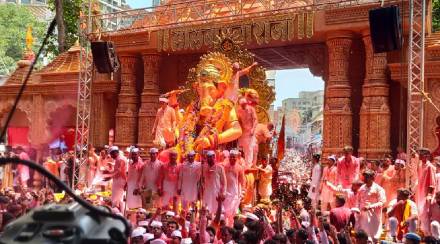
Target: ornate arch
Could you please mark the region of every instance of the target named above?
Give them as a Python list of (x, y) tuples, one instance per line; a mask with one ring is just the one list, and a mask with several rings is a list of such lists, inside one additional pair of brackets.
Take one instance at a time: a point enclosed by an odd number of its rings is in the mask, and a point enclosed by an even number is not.
[[(32, 143), (31, 139), (31, 135), (30, 130), (31, 132), (32, 101), (29, 99), (23, 99), (22, 101), (21, 99), (17, 106), (17, 110), (19, 110), (25, 113), (27, 121), (29, 124), (29, 130), (28, 137), (27, 139), (29, 143)], [(8, 115), (13, 106), (14, 102), (14, 97), (5, 97), (7, 98), (0, 99), (0, 120), (3, 120), (4, 117)], [(1, 125), (3, 129), (4, 124), (1, 124)]]
[(77, 107), (77, 103), (76, 99), (70, 98), (68, 99), (56, 100), (54, 99), (46, 100), (44, 104), (44, 110), (46, 113), (46, 121), (47, 121), (52, 118), (51, 117), (50, 114), (54, 112), (58, 109), (65, 106), (70, 106), (76, 109)]
[[(17, 106), (17, 109), (25, 113), (27, 118), (28, 122), (31, 122), (32, 106), (33, 108), (32, 101), (28, 99), (23, 99), (25, 100), (20, 100), (20, 101)], [(4, 116), (9, 113), (9, 112), (12, 108), (14, 102), (14, 98), (10, 98), (0, 99), (0, 117), (2, 120)]]

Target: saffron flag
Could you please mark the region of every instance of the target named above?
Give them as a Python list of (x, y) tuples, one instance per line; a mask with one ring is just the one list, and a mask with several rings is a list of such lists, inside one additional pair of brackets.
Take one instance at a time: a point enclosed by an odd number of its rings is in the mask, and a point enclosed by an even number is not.
[(278, 162), (282, 162), (280, 161), (284, 158), (285, 146), (285, 117), (283, 114), (281, 126), (279, 133), (277, 144), (277, 156)]

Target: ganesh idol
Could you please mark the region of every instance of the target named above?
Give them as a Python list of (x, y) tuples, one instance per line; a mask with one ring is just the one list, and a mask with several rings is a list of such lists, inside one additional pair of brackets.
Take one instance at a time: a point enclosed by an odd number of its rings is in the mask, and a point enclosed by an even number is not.
[(206, 149), (217, 149), (226, 143), (234, 141), (241, 137), (242, 133), (242, 129), (238, 120), (235, 104), (230, 100), (224, 97), (224, 87), (229, 87), (232, 75), (232, 63), (224, 54), (217, 52), (211, 52), (201, 57), (201, 60), (194, 71), (196, 80), (192, 85), (197, 94), (196, 98), (186, 109), (179, 125), (179, 141), (186, 144), (181, 146), (180, 152), (184, 153), (190, 150), (200, 151)]

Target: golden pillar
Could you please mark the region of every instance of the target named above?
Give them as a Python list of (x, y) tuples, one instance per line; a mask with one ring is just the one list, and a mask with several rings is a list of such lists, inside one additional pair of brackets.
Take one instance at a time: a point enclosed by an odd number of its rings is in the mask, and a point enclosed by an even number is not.
[(144, 147), (149, 147), (153, 146), (154, 137), (151, 133), (155, 118), (158, 107), (158, 99), (160, 95), (158, 73), (159, 75), (160, 56), (156, 54), (145, 54), (142, 56), (144, 71), (144, 85), (141, 97), (141, 106), (139, 112), (139, 123), (138, 138), (139, 146)]
[(352, 89), (349, 78), (349, 61), (353, 35), (351, 32), (346, 31), (334, 32), (327, 37), (326, 43), (328, 51), (328, 78), (325, 92), (324, 121), (323, 144), (323, 153), (326, 155), (340, 153), (345, 145), (352, 145), (352, 112), (351, 97)]
[(133, 55), (124, 55), (119, 57), (121, 65), (121, 86), (118, 98), (118, 104), (116, 112), (115, 145), (126, 147), (137, 143), (138, 101), (138, 96), (136, 92), (136, 71), (135, 66), (137, 59), (137, 57)]
[(365, 48), (365, 77), (362, 89), (363, 100), (360, 112), (360, 147), (359, 152), (360, 156), (370, 159), (377, 159), (382, 158), (385, 154), (390, 153), (390, 118), (389, 95), (389, 87), (386, 74), (387, 64), (387, 60), (386, 53), (373, 53), (373, 49), (369, 32), (363, 32), (363, 40)]

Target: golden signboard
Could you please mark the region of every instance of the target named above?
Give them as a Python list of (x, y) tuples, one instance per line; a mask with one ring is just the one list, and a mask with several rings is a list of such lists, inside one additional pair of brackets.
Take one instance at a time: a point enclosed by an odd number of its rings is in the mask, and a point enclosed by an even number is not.
[(230, 32), (237, 36), (239, 40), (246, 44), (256, 43), (258, 45), (262, 45), (267, 44), (273, 41), (291, 41), (295, 39), (311, 38), (314, 33), (314, 12), (308, 12), (306, 13), (298, 13), (283, 15), (261, 19), (250, 20), (231, 23), (212, 24), (212, 23), (196, 26), (160, 30), (157, 32), (158, 42), (158, 51), (171, 51), (194, 50), (205, 48), (211, 48), (217, 36), (225, 32)]

